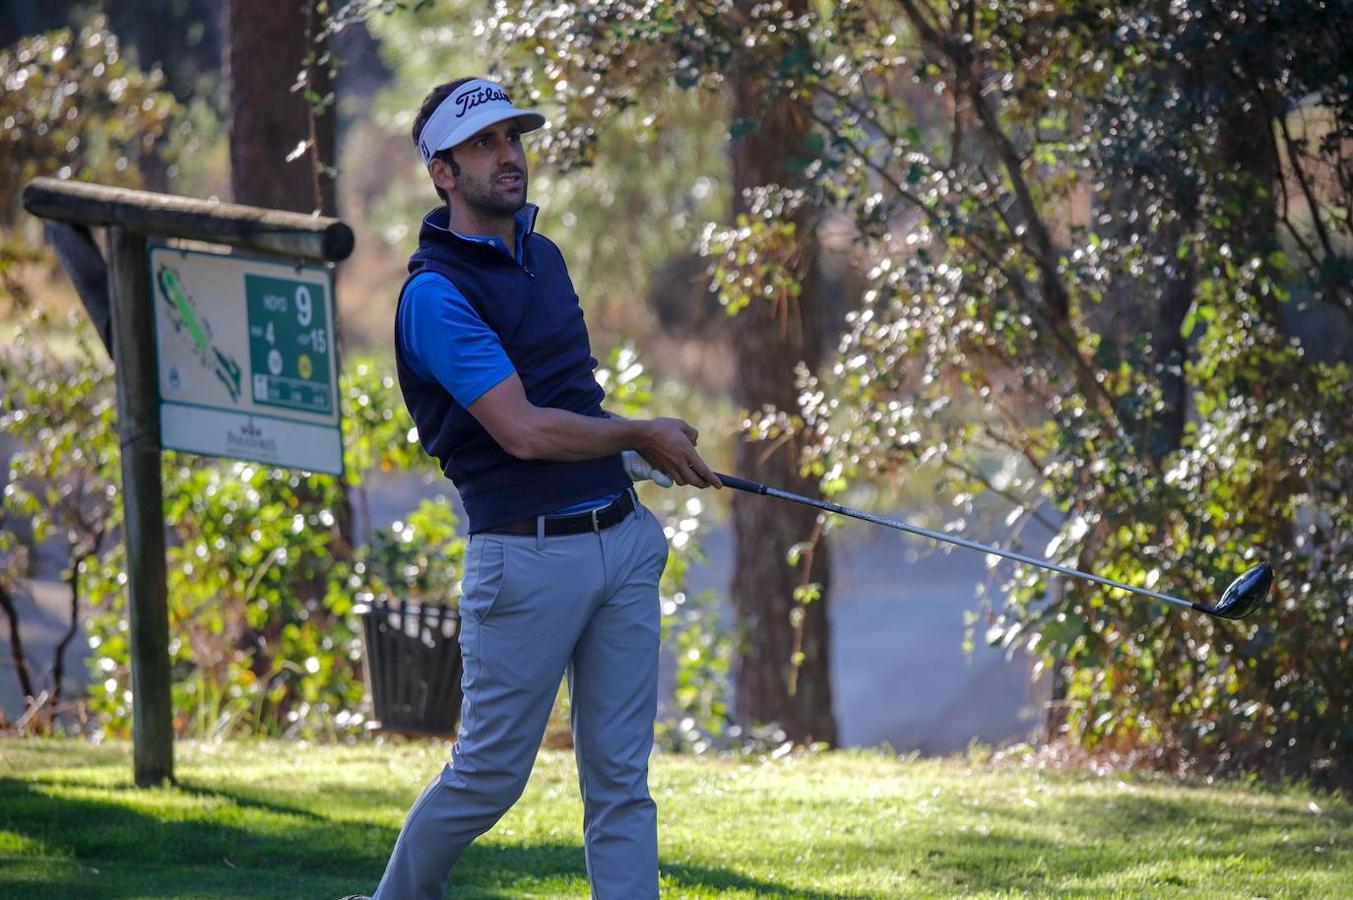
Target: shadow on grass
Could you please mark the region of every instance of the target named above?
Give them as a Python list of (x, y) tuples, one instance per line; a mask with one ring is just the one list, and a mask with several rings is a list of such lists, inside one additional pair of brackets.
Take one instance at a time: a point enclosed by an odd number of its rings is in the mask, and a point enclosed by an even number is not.
[[(192, 785), (150, 791), (0, 777), (0, 831), (20, 836), (37, 845), (27, 852), (0, 855), (0, 896), (129, 898), (151, 896), (321, 898), (374, 889), (399, 829), (369, 822), (334, 820), (312, 810), (264, 800), (235, 791)], [(477, 843), (467, 851), (457, 868), (453, 883), (455, 896), (494, 898), (540, 892), (541, 884), (585, 894), (586, 873), (581, 844), (554, 843), (515, 845)], [(666, 884), (677, 889), (742, 890), (761, 896), (843, 900), (852, 895), (813, 892), (719, 868), (682, 863), (661, 865)], [(117, 799), (70, 795), (117, 790)]]
[(217, 786), (209, 787), (196, 784), (190, 781), (179, 781), (174, 788), (185, 794), (209, 800), (224, 801), (244, 809), (261, 811), (284, 816), (293, 816), (313, 821), (330, 822), (328, 818), (310, 809), (280, 804), (272, 801), (260, 799), (246, 792), (227, 790)]
[[(1204, 803), (1193, 797), (1172, 798), (1130, 794), (1106, 797), (1071, 797), (1035, 810), (1006, 806), (989, 806), (970, 819), (972, 827), (964, 832), (924, 833), (911, 845), (921, 858), (910, 874), (951, 886), (959, 892), (984, 891), (1027, 893), (1038, 896), (1111, 892), (1125, 887), (1119, 880), (1127, 870), (1153, 868), (1151, 891), (1182, 888), (1209, 892), (1211, 872), (1228, 868), (1234, 872), (1228, 890), (1236, 890), (1254, 880), (1271, 888), (1286, 878), (1308, 873), (1314, 863), (1313, 846), (1329, 843), (1329, 833), (1353, 828), (1353, 811), (1339, 810), (1320, 820), (1297, 808), (1265, 808), (1261, 817), (1247, 804)], [(1027, 834), (1030, 829), (1041, 829), (1046, 837)], [(1236, 860), (1248, 860), (1250, 868), (1240, 867)]]
[(37, 846), (0, 864), (0, 896), (48, 897), (217, 896), (262, 897), (342, 895), (345, 891), (319, 893), (305, 889), (311, 882), (362, 884), (379, 874), (397, 832), (394, 828), (362, 822), (334, 821), (310, 811), (223, 791), (191, 787), (141, 791), (0, 777), (0, 829), (26, 838)]

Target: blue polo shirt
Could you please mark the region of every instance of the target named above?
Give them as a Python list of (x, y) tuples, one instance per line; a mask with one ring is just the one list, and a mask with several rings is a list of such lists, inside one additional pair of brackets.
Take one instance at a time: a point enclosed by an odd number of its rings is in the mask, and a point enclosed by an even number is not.
[(435, 273), (423, 271), (410, 280), (399, 308), (398, 325), (408, 364), (420, 378), (441, 383), (460, 405), (467, 408), (490, 389), (515, 372), (498, 336), (479, 316), (467, 299), (449, 280)]
[[(514, 373), (515, 369), (498, 336), (483, 320), (463, 293), (448, 279), (434, 272), (423, 272), (410, 279), (398, 308), (397, 326), (405, 354), (405, 362), (421, 379), (439, 382), (462, 407), (467, 408), (489, 390)], [(555, 510), (555, 515), (579, 512), (605, 505), (618, 497), (619, 493), (612, 493)], [(523, 257), (524, 238), (530, 226), (522, 220), (523, 212), (518, 215), (515, 259), (520, 263)], [(506, 244), (496, 236), (465, 235), (457, 232), (460, 237), (493, 246), (505, 254), (509, 253)]]

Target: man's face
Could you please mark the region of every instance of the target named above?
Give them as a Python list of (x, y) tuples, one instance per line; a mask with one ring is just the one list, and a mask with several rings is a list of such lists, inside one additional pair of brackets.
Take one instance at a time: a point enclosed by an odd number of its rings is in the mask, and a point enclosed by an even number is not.
[(451, 185), (445, 186), (453, 198), (458, 195), (466, 206), (477, 215), (494, 218), (514, 215), (527, 201), (527, 164), (521, 141), (522, 130), (516, 120), (507, 120), (489, 127), (453, 148), (453, 155), (460, 172), (450, 179)]

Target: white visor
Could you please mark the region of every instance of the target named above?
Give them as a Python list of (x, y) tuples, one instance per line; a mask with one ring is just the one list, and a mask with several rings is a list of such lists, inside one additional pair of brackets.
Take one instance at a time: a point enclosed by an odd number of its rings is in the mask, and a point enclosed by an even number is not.
[(515, 108), (501, 86), (488, 80), (472, 80), (460, 86), (444, 99), (422, 128), (418, 145), (426, 167), (437, 152), (461, 143), (473, 136), (483, 129), (509, 118), (519, 118), (523, 132), (534, 130), (544, 126), (546, 119), (538, 113)]

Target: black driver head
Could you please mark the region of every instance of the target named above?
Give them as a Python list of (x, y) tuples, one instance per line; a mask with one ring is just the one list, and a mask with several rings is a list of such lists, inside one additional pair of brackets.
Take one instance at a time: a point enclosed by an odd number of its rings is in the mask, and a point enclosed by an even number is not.
[(1206, 608), (1205, 611), (1227, 619), (1242, 619), (1261, 606), (1266, 599), (1274, 578), (1274, 571), (1267, 561), (1256, 565), (1245, 571), (1230, 584), (1214, 607)]

